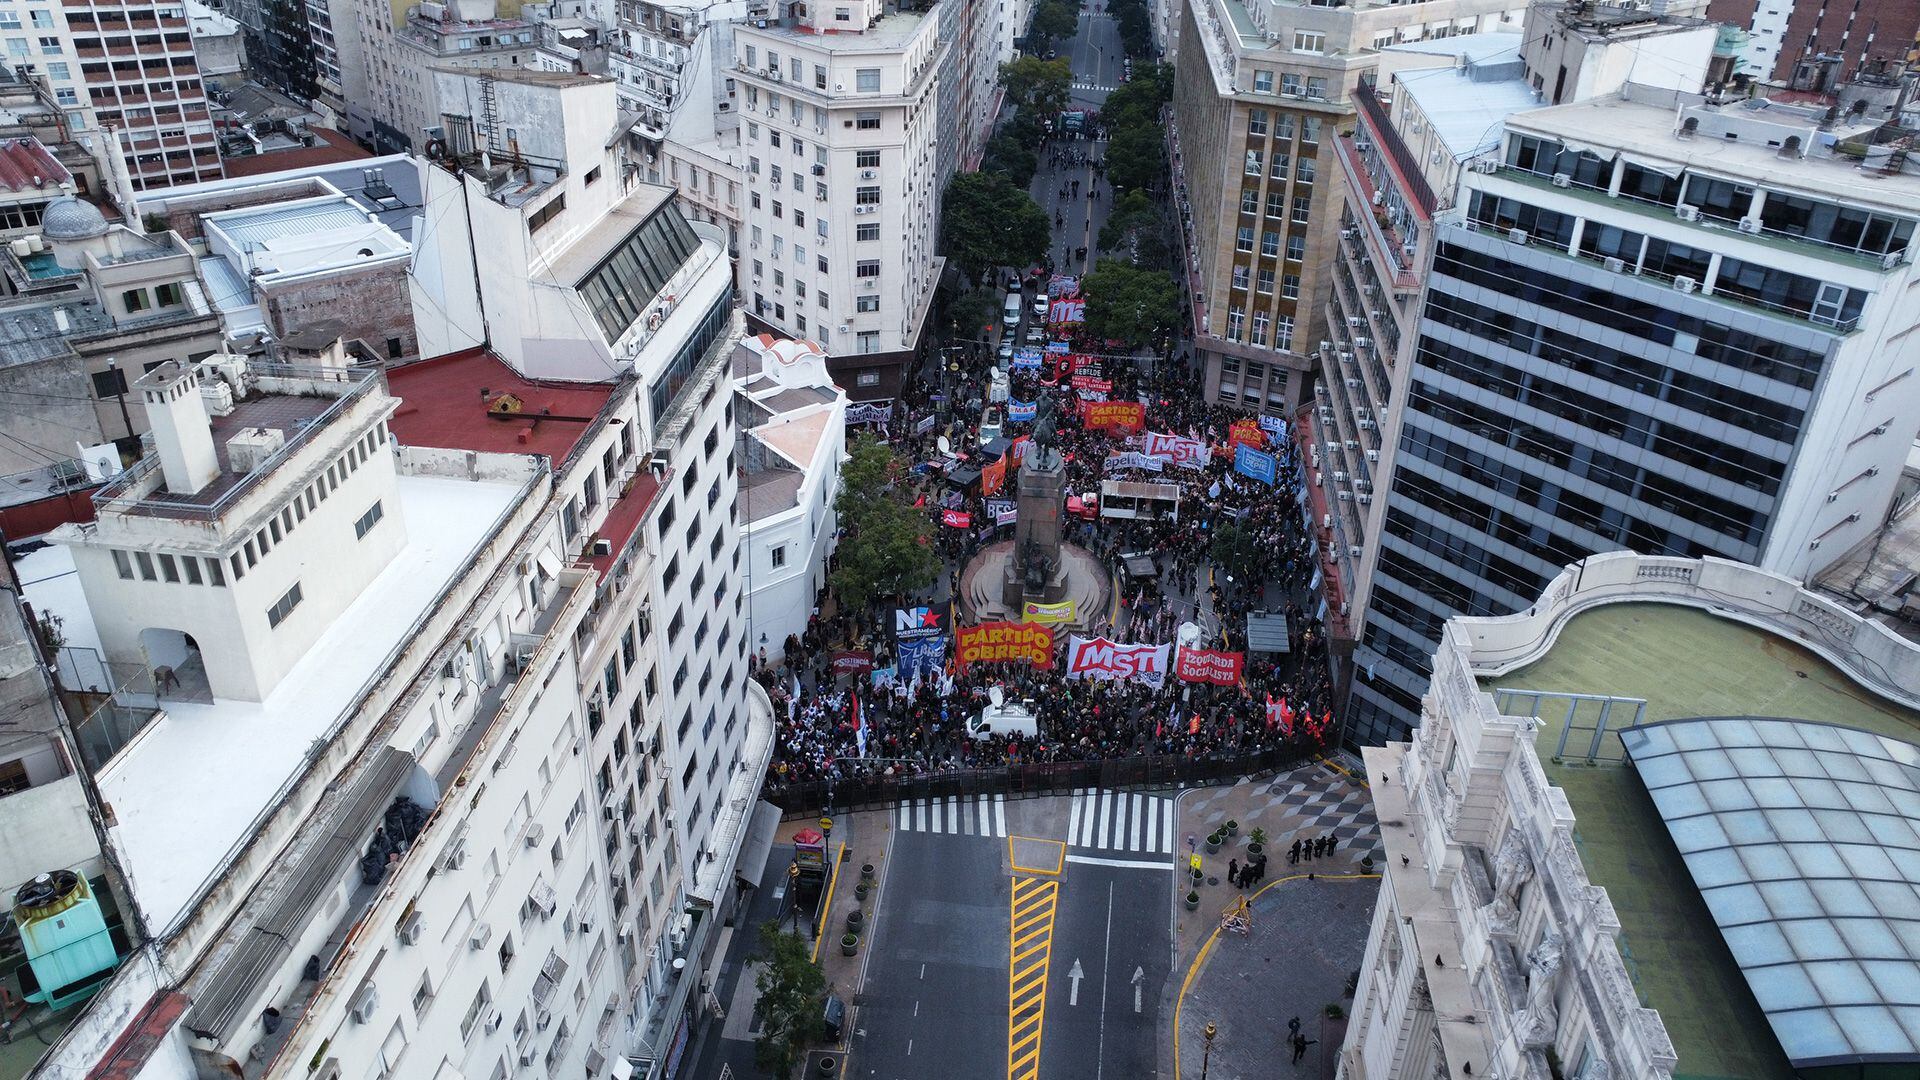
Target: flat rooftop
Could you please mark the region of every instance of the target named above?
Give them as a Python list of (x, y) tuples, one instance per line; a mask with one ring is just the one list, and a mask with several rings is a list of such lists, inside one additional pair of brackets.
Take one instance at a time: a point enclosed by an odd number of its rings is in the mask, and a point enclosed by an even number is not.
[[(508, 453), (544, 454), (558, 464), (566, 462), (613, 396), (617, 383), (574, 383), (528, 380), (488, 351), (472, 349), (388, 370), (388, 391), (403, 402), (388, 424), (402, 445)], [(521, 400), (524, 412), (510, 418), (489, 416), (488, 402), (508, 392)]]
[(1890, 629), (1912, 641), (1920, 642), (1920, 551), (1920, 503), (1915, 503), (1904, 513), (1884, 525), (1879, 533), (1865, 540), (1824, 572), (1813, 586), (1834, 601), (1865, 616), (1879, 619)]
[[(463, 572), (521, 490), (519, 485), (403, 476), (397, 481), (398, 511), (408, 523), (408, 544), (260, 703), (217, 699), (208, 704), (167, 700), (164, 715), (144, 730), (98, 778), (102, 797), (111, 807), (133, 890), (156, 932), (172, 927), (272, 803), (281, 787), (305, 763), (308, 746), (338, 724), (365, 684), (410, 644), (409, 629)], [(99, 648), (98, 635), (71, 570), (71, 549), (52, 545), (22, 559), (20, 575), (36, 608), (61, 614), (69, 645)]]
[(673, 198), (676, 189), (667, 186), (640, 183), (589, 230), (570, 245), (551, 262), (543, 276), (546, 280), (571, 288), (587, 276), (604, 258), (622, 245), (633, 231), (644, 223), (657, 210)]
[[(1484, 81), (1474, 78), (1471, 69), (1447, 67), (1431, 69), (1402, 71), (1396, 74), (1397, 92), (1408, 94), (1456, 160), (1462, 160), (1500, 144), (1503, 121), (1514, 115), (1542, 108), (1524, 77)], [(1519, 34), (1487, 34), (1474, 36), (1514, 39), (1517, 48)]]
[[(1580, 853), (1592, 882), (1606, 888), (1623, 928), (1622, 950), (1645, 1004), (1659, 1011), (1680, 1058), (1676, 1076), (1791, 1080), (1794, 1075), (1650, 798), (1612, 736), (1594, 766), (1553, 761), (1565, 713), (1548, 703), (1535, 743), (1549, 780), (1565, 792), (1575, 814)], [(1907, 741), (1920, 737), (1920, 716), (1869, 693), (1824, 660), (1791, 640), (1690, 607), (1649, 603), (1616, 603), (1573, 616), (1545, 656), (1527, 667), (1483, 682), (1482, 687), (1613, 695), (1647, 700), (1643, 723), (1703, 716), (1754, 715), (1809, 719), (1855, 727)], [(1616, 710), (1614, 728), (1631, 723)]]
[[(1642, 102), (1614, 96), (1535, 110), (1509, 120), (1508, 129), (1617, 149), (1631, 156), (1643, 155), (1675, 164), (1694, 166), (1766, 185), (1812, 193), (1822, 198), (1879, 206), (1910, 216), (1920, 204), (1920, 175), (1861, 169), (1853, 158), (1808, 156), (1781, 158), (1779, 150), (1760, 142), (1699, 135), (1688, 139), (1674, 134), (1680, 122), (1673, 103)], [(1723, 109), (1738, 118), (1745, 109), (1753, 120), (1775, 120), (1767, 107), (1753, 108), (1751, 101)], [(1817, 140), (1822, 135), (1809, 129), (1806, 135)], [(1793, 123), (1793, 119), (1783, 116), (1777, 122)]]
[(799, 25), (779, 25), (770, 20), (767, 28), (753, 28), (750, 33), (787, 40), (825, 51), (854, 53), (897, 50), (912, 40), (927, 19), (927, 13), (911, 12), (892, 12), (882, 16), (869, 30), (845, 33), (816, 33)]

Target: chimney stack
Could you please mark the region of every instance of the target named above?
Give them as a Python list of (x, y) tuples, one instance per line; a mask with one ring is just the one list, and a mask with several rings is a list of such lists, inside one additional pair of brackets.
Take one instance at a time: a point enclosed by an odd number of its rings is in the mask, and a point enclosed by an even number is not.
[(134, 382), (145, 408), (167, 489), (175, 494), (191, 495), (205, 488), (220, 472), (208, 416), (199, 388), (197, 371), (176, 361), (168, 361)]

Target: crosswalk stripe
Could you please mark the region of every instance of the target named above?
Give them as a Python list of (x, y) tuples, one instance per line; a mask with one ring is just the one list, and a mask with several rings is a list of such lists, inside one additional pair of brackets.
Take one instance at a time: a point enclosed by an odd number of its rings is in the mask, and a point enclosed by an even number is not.
[(982, 799), (977, 802), (977, 819), (978, 827), (976, 835), (989, 835), (990, 829), (989, 819), (990, 813), (988, 803)]
[(1142, 796), (1136, 793), (1130, 796), (1130, 812), (1129, 817), (1131, 826), (1129, 848), (1133, 850), (1143, 850), (1141, 846), (1144, 814), (1144, 802)]
[(1162, 833), (1160, 851), (1169, 854), (1173, 852), (1174, 814), (1174, 805), (1171, 799), (1164, 801), (1162, 809)]
[(946, 801), (946, 812), (950, 827), (947, 831), (953, 833), (962, 833), (963, 829), (958, 809), (956, 797), (949, 796)]
[(994, 800), (995, 836), (1004, 838), (1008, 835), (1007, 831), (1005, 813), (1005, 794), (996, 794)]

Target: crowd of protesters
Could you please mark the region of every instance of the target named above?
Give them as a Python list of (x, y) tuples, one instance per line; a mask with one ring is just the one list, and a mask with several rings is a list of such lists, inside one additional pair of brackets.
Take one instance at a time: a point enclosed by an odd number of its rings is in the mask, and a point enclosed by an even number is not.
[[(894, 603), (866, 612), (834, 611), (786, 642), (778, 657), (758, 656), (755, 674), (773, 695), (778, 724), (770, 784), (924, 775), (949, 770), (1157, 755), (1217, 761), (1290, 746), (1306, 752), (1335, 737), (1324, 628), (1308, 609), (1314, 561), (1297, 492), (1301, 475), (1296, 445), (1277, 432), (1265, 444), (1277, 467), (1273, 486), (1235, 472), (1228, 427), (1248, 414), (1204, 403), (1197, 371), (1181, 356), (1142, 376), (1132, 364), (1110, 371), (1109, 400), (1144, 402), (1145, 430), (1200, 440), (1214, 449), (1204, 467), (1109, 471), (1105, 459), (1139, 441), (1139, 434), (1088, 429), (1080, 424), (1072, 387), (1054, 384), (1053, 371), (1015, 370), (1010, 397), (1021, 402), (1051, 394), (1071, 492), (1094, 496), (1105, 479), (1132, 479), (1179, 485), (1179, 514), (1152, 520), (1084, 519), (1067, 537), (1100, 558), (1122, 585), (1114, 625), (1102, 613), (1088, 632), (1145, 645), (1174, 642), (1182, 624), (1198, 625), (1198, 646), (1244, 653), (1238, 685), (1185, 682), (1168, 673), (1163, 682), (1082, 680), (1025, 662), (973, 664), (956, 671), (950, 662), (953, 627), (944, 625), (950, 661), (889, 678), (896, 656), (889, 634)], [(917, 462), (950, 463), (982, 459), (984, 448), (971, 426), (985, 378), (948, 387), (952, 410), (923, 382), (905, 393), (889, 428), (896, 448)], [(995, 527), (983, 491), (945, 486), (940, 469), (926, 469), (916, 480), (931, 515), (955, 508), (971, 515), (967, 528), (939, 528), (936, 541), (956, 593), (962, 569), (984, 546), (1012, 538), (1013, 526)], [(993, 686), (1010, 702), (1028, 702), (1038, 718), (1038, 735), (970, 737), (965, 721), (987, 707)], [(1247, 652), (1246, 617), (1255, 612), (1285, 616), (1289, 648), (1284, 652)], [(883, 674), (835, 675), (831, 656), (860, 648)], [(1239, 566), (1217, 563), (1214, 536), (1228, 527), (1240, 531)], [(1150, 574), (1123, 573), (1122, 556), (1145, 556), (1154, 564)], [(948, 421), (916, 433), (919, 417), (937, 414)], [(1012, 498), (1017, 472), (1010, 468), (1002, 498)], [(1008, 424), (1005, 437), (1025, 435), (1029, 424)], [(898, 600), (901, 606), (925, 605), (926, 595)]]

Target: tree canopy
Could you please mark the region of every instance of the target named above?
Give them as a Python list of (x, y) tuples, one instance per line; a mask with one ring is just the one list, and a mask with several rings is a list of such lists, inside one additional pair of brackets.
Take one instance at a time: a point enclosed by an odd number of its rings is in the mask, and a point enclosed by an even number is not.
[(1000, 66), (1000, 82), (1006, 90), (1008, 99), (1023, 110), (1030, 110), (1043, 117), (1050, 117), (1063, 109), (1069, 97), (1072, 75), (1069, 61), (1064, 57), (1049, 61), (1032, 56), (1023, 56)]
[(1072, 37), (1077, 31), (1079, 4), (1068, 0), (1041, 0), (1034, 13), (1029, 36), (1030, 44), (1038, 47), (1040, 43), (1064, 40)]
[(908, 505), (901, 481), (908, 467), (886, 444), (862, 436), (849, 442), (849, 458), (843, 462), (836, 511), (845, 535), (836, 549), (837, 567), (829, 577), (834, 591), (843, 603), (858, 611), (878, 597), (910, 592), (934, 583), (942, 565), (931, 544), (931, 521), (923, 510)]
[(1138, 268), (1113, 259), (1102, 259), (1093, 271), (1083, 278), (1083, 291), (1086, 296), (1085, 329), (1096, 337), (1121, 341), (1136, 349), (1154, 345), (1176, 325), (1179, 317), (1179, 292), (1166, 270)]
[(824, 973), (810, 961), (808, 942), (799, 934), (782, 932), (774, 921), (760, 927), (761, 952), (754, 958), (763, 964), (754, 982), (759, 995), (754, 1007), (762, 1025), (754, 1053), (758, 1067), (775, 1076), (789, 1076), (804, 1057), (807, 1046), (818, 1027), (824, 1006)]
[(1109, 128), (1110, 136), (1105, 160), (1108, 179), (1116, 191), (1148, 190), (1156, 187), (1168, 173), (1168, 165), (1162, 131), (1156, 126), (1128, 125)]
[(1015, 186), (1024, 190), (1029, 187), (1038, 166), (1038, 160), (1030, 144), (1019, 139), (1009, 130), (1002, 130), (987, 143), (982, 169), (986, 171), (1003, 171)]
[(1022, 268), (1038, 261), (1047, 252), (1050, 241), (1049, 223), (1045, 213), (1025, 190), (1015, 186), (1006, 174), (998, 172), (957, 173), (945, 192), (942, 228), (945, 255), (975, 282), (983, 281), (991, 269), (1002, 266)]

